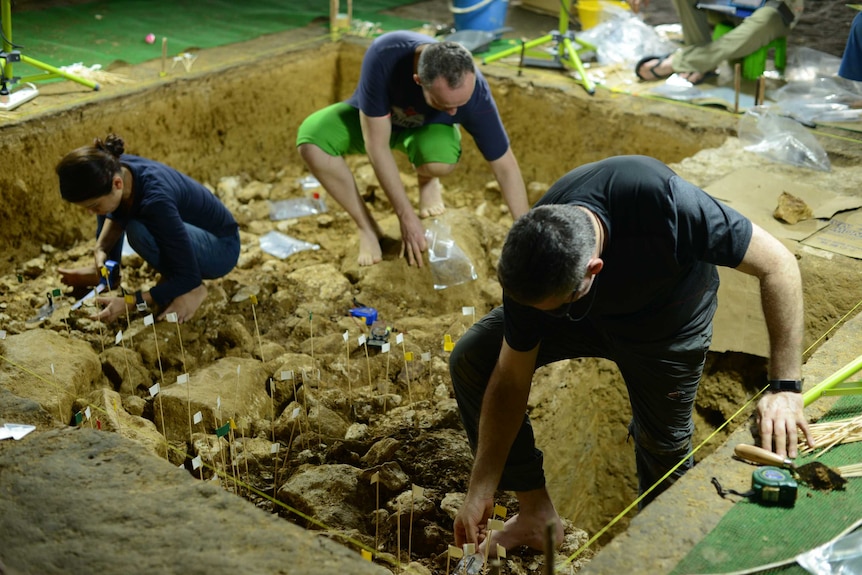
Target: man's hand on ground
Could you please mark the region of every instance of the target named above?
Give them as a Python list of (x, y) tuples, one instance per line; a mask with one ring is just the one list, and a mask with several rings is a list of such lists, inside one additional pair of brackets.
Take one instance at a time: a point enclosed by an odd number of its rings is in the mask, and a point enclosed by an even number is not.
[(420, 220), (414, 212), (401, 218), (400, 218), (402, 241), (402, 257), (406, 257), (410, 266), (416, 265), (419, 267), (423, 267), (423, 253), (427, 248), (427, 243), (425, 239), (425, 230)]
[(454, 521), (454, 533), (456, 546), (461, 547), (466, 543), (473, 543), (478, 545), (482, 541), (479, 541), (480, 528), (483, 531), (493, 510), (493, 498), (484, 499), (471, 497), (469, 491), (467, 496), (458, 513)]
[(803, 412), (804, 404), (802, 394), (792, 392), (764, 393), (757, 406), (761, 446), (782, 456), (793, 458), (797, 457), (797, 445), (798, 441), (797, 428), (803, 431), (807, 444), (814, 447), (814, 440)]

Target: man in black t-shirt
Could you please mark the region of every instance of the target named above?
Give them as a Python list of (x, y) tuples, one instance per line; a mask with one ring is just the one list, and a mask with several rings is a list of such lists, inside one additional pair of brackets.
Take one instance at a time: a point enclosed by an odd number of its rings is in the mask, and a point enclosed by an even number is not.
[(781, 455), (796, 456), (797, 427), (801, 428), (809, 444), (813, 444), (803, 413), (801, 390), (802, 290), (795, 256), (759, 226), (684, 180), (659, 161), (643, 156), (622, 156), (588, 164), (571, 171), (552, 186), (532, 210), (516, 221), (504, 244), (498, 268), (504, 303), (482, 319), (459, 341), (450, 358), (450, 369), (463, 424), (475, 456), (468, 493), (455, 521), (455, 543), (477, 542), (492, 510), (496, 489), (516, 491), (520, 513), (508, 521), (502, 533), (494, 533), (494, 543), (510, 548), (524, 545), (543, 550), (546, 524), (556, 521), (556, 543), (562, 542), (563, 527), (545, 487), (542, 453), (536, 446), (526, 408), (534, 369), (556, 361), (579, 357), (601, 357), (615, 361), (627, 385), (633, 416), (628, 430), (634, 439), (640, 493), (644, 494), (681, 460), (685, 463), (642, 498), (642, 507), (691, 468), (692, 408), (711, 338), (718, 283), (717, 265), (734, 268), (759, 278), (771, 349), (769, 372), (771, 390), (758, 403), (762, 445)]

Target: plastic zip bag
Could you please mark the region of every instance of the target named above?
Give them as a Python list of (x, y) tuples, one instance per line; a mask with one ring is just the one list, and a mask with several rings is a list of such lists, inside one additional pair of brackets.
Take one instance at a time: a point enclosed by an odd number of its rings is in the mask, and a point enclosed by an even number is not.
[(273, 230), (260, 237), (260, 245), (262, 250), (269, 254), (283, 259), (297, 252), (308, 250), (316, 250), (321, 249), (319, 245), (300, 240)]
[(814, 575), (862, 575), (862, 530), (857, 530), (797, 556), (796, 560), (798, 564)]
[(744, 150), (758, 153), (774, 161), (786, 163), (801, 167), (830, 172), (831, 165), (826, 152), (813, 135), (808, 132), (805, 127), (795, 120), (775, 114), (768, 106), (757, 106), (749, 110), (740, 118), (738, 126), (738, 137), (745, 145)]
[(428, 247), (429, 260), (433, 278), (435, 290), (440, 290), (474, 280), (478, 277), (471, 261), (457, 245), (451, 236), (449, 226), (434, 218), (426, 230), (425, 236)]
[(274, 201), (270, 201), (270, 219), (274, 221), (300, 217), (325, 213), (327, 210), (324, 200), (315, 194), (315, 197), (292, 198), (283, 200)]

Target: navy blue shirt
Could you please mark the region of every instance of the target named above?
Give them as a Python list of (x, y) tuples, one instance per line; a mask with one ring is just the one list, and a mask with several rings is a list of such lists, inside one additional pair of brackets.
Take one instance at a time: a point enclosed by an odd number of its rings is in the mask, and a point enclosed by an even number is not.
[(432, 38), (415, 32), (399, 31), (381, 35), (372, 42), (363, 59), (359, 83), (353, 95), (345, 102), (370, 117), (380, 117), (391, 115), (392, 129), (416, 128), (431, 123), (451, 125), (460, 124), (472, 136), (483, 156), (489, 162), (499, 159), (509, 149), (509, 141), (489, 86), (479, 70), (474, 68), (476, 78), (474, 92), (470, 100), (452, 116), (445, 112), (433, 108), (425, 101), (422, 89), (413, 79), (416, 50), (420, 45), (437, 42)]
[(549, 322), (588, 321), (597, 329), (624, 341), (651, 342), (694, 335), (707, 327), (711, 321), (717, 304), (716, 295), (719, 283), (716, 265), (735, 267), (741, 263), (751, 239), (752, 227), (750, 220), (678, 176), (660, 161), (644, 156), (620, 156), (585, 165), (571, 171), (556, 182), (536, 205), (568, 204), (588, 208), (602, 221), (607, 231), (606, 243), (601, 255), (604, 265), (595, 278), (591, 291), (571, 306), (568, 317), (558, 318), (529, 306), (519, 304), (504, 296), (505, 338), (514, 350), (527, 351), (538, 345)]
[(151, 297), (161, 306), (165, 306), (178, 296), (187, 293), (202, 283), (201, 274), (185, 225), (187, 223), (211, 233), (218, 237), (225, 237), (236, 233), (238, 226), (230, 211), (205, 187), (193, 179), (162, 163), (133, 155), (123, 154), (120, 158), (121, 164), (129, 170), (133, 179), (133, 204), (127, 213), (117, 211), (106, 216), (125, 228), (130, 220), (135, 220), (144, 224), (157, 243), (160, 253), (160, 272), (165, 280), (150, 290)]

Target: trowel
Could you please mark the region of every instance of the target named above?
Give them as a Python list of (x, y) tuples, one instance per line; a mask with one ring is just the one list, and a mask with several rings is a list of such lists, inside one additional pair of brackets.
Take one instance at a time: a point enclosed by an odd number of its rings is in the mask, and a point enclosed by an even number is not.
[(738, 444), (734, 449), (734, 453), (738, 458), (752, 463), (785, 468), (790, 470), (801, 481), (813, 489), (830, 491), (836, 489), (843, 489), (847, 480), (836, 471), (819, 461), (815, 461), (798, 466), (790, 459), (756, 446), (745, 444)]

